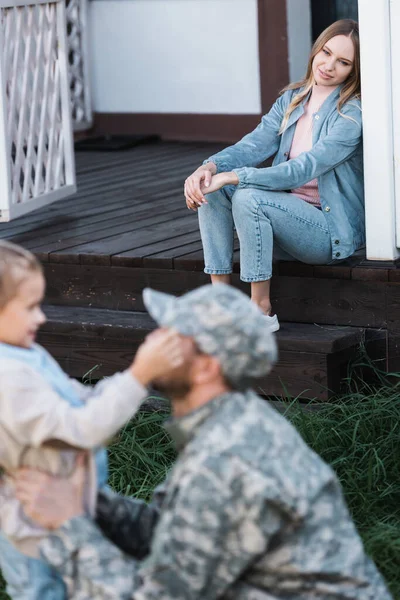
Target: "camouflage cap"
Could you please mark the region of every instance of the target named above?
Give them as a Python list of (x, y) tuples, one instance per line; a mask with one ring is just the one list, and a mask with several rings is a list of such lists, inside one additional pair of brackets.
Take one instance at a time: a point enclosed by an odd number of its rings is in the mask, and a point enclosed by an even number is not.
[(248, 387), (254, 379), (266, 375), (277, 360), (277, 351), (274, 336), (269, 330), (265, 317), (257, 307), (245, 294), (231, 286), (223, 284), (203, 286), (178, 298), (146, 287), (143, 293), (144, 304), (152, 317), (160, 326), (173, 328), (183, 335), (192, 337), (201, 351), (218, 358), (225, 376), (235, 386), (241, 388)]

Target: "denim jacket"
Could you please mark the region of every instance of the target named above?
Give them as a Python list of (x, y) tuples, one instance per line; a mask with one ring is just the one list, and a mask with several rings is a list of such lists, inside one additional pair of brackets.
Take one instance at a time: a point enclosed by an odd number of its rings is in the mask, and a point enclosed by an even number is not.
[[(239, 179), (238, 189), (247, 187), (263, 190), (290, 190), (301, 186), (317, 177), (321, 206), (331, 235), (333, 260), (340, 260), (349, 256), (365, 243), (365, 229), (361, 105), (359, 100), (352, 99), (343, 106), (341, 112), (344, 116), (338, 113), (337, 104), (341, 85), (328, 96), (314, 117), (313, 132), (313, 146), (311, 150), (300, 154), (297, 158), (288, 160), (297, 122), (304, 112), (304, 106), (308, 98), (291, 113), (286, 130), (280, 135), (279, 130), (287, 108), (293, 96), (299, 90), (289, 90), (279, 97), (268, 114), (264, 115), (257, 128), (237, 143), (210, 157), (206, 162), (215, 162), (218, 172), (235, 171)], [(275, 154), (272, 167), (260, 168), (254, 167)]]

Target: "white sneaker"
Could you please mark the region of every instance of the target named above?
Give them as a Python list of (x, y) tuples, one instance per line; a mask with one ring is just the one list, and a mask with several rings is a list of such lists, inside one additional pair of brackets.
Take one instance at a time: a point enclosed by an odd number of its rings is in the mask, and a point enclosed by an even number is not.
[(265, 316), (270, 332), (275, 332), (279, 330), (280, 328), (280, 324), (279, 322), (276, 314), (272, 315), (274, 316), (266, 315)]

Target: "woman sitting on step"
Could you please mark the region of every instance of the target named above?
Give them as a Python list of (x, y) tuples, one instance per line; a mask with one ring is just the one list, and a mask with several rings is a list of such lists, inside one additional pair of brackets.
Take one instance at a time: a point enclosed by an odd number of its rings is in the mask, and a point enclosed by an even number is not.
[[(232, 271), (234, 228), (239, 238), (241, 279), (251, 283), (251, 297), (266, 315), (274, 332), (280, 328), (277, 316), (271, 313), (270, 290), (273, 257), (313, 264), (326, 264), (351, 256), (365, 241), (362, 154), (362, 124), (360, 94), (359, 30), (357, 22), (348, 19), (335, 22), (320, 35), (312, 49), (305, 78), (299, 82), (288, 85), (256, 129), (236, 144), (208, 158), (185, 182), (185, 195), (188, 208), (198, 211), (205, 261), (205, 272), (211, 275), (212, 282), (229, 283)], [(255, 167), (274, 154), (273, 166), (264, 168)]]

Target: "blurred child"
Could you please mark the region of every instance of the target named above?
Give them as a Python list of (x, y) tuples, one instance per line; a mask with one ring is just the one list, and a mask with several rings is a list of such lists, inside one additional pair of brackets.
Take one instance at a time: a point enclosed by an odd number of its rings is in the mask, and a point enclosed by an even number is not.
[(153, 380), (181, 364), (183, 359), (178, 335), (170, 332), (148, 338), (139, 349), (133, 362), (127, 370), (99, 383), (93, 388), (87, 387), (68, 377), (45, 349), (35, 343), (36, 332), (46, 319), (41, 309), (45, 286), (41, 265), (31, 253), (18, 246), (0, 241), (0, 466), (3, 472), (2, 484), (0, 488), (0, 568), (7, 583), (7, 591), (14, 600), (63, 600), (69, 596), (66, 584), (39, 556), (38, 543), (48, 532), (33, 524), (24, 514), (21, 506), (15, 497), (12, 474), (20, 466), (35, 467), (43, 471), (64, 476), (73, 472), (77, 454), (84, 449), (89, 451), (85, 489), (86, 509), (90, 515), (95, 516), (97, 491), (106, 484), (108, 475), (106, 450), (100, 446), (131, 419), (146, 396), (146, 386)]

